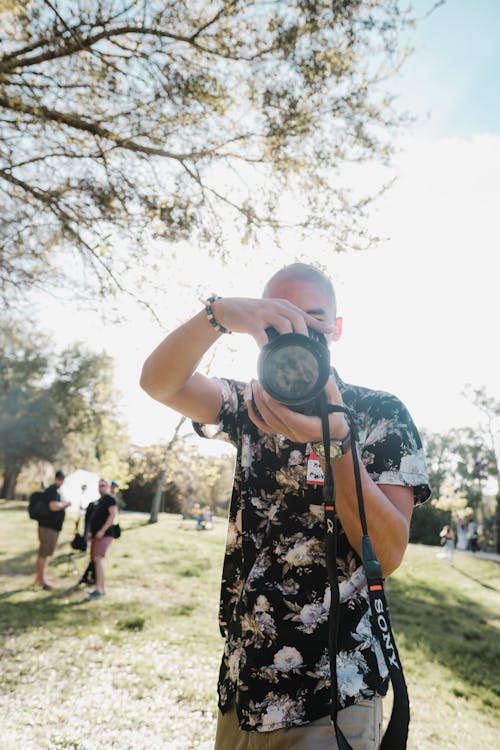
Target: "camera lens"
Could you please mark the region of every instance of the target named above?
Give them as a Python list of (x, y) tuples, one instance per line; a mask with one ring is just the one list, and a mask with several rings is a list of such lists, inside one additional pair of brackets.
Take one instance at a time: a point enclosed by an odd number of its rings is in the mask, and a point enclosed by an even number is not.
[(280, 335), (273, 329), (267, 329), (269, 343), (264, 346), (259, 357), (258, 366), (259, 381), (272, 398), (299, 411), (310, 413), (310, 402), (315, 400), (326, 384), (330, 371), (329, 352), (325, 336), (313, 329), (309, 329), (310, 336), (294, 333)]

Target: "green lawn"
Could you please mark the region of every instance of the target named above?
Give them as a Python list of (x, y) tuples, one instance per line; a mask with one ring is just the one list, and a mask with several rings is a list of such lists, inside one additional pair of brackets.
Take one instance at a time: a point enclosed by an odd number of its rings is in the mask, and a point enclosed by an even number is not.
[[(69, 550), (74, 525), (68, 517), (49, 571), (58, 589), (52, 592), (35, 591), (31, 585), (36, 549), (36, 524), (30, 520), (23, 504), (0, 501), (0, 628), (4, 637), (0, 645), (0, 749), (128, 750), (212, 750), (216, 712), (216, 680), (222, 644), (217, 625), (219, 580), (226, 524), (218, 518), (212, 531), (196, 532), (193, 522), (183, 521), (177, 516), (162, 516), (158, 525), (149, 526), (144, 517), (122, 514), (120, 522), (125, 532), (109, 551), (106, 599), (84, 604), (86, 591), (76, 585), (87, 558)], [(485, 750), (496, 748), (500, 731), (499, 711), (500, 615), (500, 565), (458, 554), (453, 566), (436, 557), (437, 548), (410, 546), (403, 567), (389, 581), (389, 599), (396, 638), (405, 669), (412, 705), (409, 750), (453, 750), (471, 742)]]

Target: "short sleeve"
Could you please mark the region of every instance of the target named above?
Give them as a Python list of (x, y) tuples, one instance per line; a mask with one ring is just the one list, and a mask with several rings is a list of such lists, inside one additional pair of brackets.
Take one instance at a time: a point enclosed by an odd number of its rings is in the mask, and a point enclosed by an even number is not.
[(360, 432), (360, 442), (363, 462), (372, 479), (379, 484), (405, 485), (413, 488), (415, 506), (429, 499), (431, 493), (426, 462), (420, 435), (405, 405), (392, 394), (378, 393), (378, 397), (367, 411)]
[(45, 491), (45, 500), (47, 504), (53, 501), (59, 501), (59, 495), (58, 490), (55, 484), (48, 487)]
[(227, 379), (213, 378), (212, 380), (219, 386), (222, 397), (222, 404), (217, 425), (209, 425), (193, 422), (193, 427), (197, 434), (202, 437), (226, 440), (237, 447), (240, 429), (238, 415), (245, 409), (245, 391), (247, 387), (244, 383), (237, 381)]

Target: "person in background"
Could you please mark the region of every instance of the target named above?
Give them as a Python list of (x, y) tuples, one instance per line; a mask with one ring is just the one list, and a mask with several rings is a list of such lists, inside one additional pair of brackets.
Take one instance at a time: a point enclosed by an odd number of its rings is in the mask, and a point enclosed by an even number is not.
[(457, 533), (457, 537), (456, 550), (467, 550), (467, 525), (463, 520), (458, 524)]
[(117, 503), (115, 497), (109, 493), (109, 482), (104, 479), (100, 479), (98, 484), (100, 496), (98, 500), (93, 503), (89, 521), (89, 530), (86, 537), (91, 539), (91, 559), (95, 569), (95, 588), (87, 598), (88, 602), (105, 596), (105, 572), (104, 559), (114, 538), (112, 529), (117, 513)]
[(42, 520), (38, 521), (38, 529), (39, 547), (36, 562), (35, 585), (41, 586), (44, 590), (52, 590), (53, 586), (46, 581), (46, 573), (48, 557), (53, 556), (57, 543), (58, 537), (63, 525), (65, 517), (65, 510), (72, 504), (68, 501), (62, 500), (59, 490), (64, 483), (65, 475), (62, 470), (58, 470), (55, 474), (54, 483), (45, 490), (44, 499), (47, 504), (47, 512)]
[(446, 557), (451, 564), (453, 562), (455, 545), (455, 533), (450, 525), (445, 525), (440, 533), (440, 539), (441, 545), (445, 548)]
[[(84, 572), (78, 584), (84, 584), (88, 586), (95, 585), (95, 567), (89, 552), (90, 559)], [(85, 510), (84, 523), (84, 530), (83, 535), (86, 540), (88, 540), (90, 532), (90, 519), (92, 515), (93, 509), (96, 501), (90, 502)]]
[(478, 525), (475, 519), (471, 519), (468, 528), (468, 549), (474, 553), (479, 551), (479, 546), (478, 542), (479, 538), (479, 532)]

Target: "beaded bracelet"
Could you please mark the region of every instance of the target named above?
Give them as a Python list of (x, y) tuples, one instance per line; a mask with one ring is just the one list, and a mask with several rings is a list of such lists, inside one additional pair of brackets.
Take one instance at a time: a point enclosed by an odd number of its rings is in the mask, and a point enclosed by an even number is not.
[(226, 333), (230, 334), (232, 332), (230, 330), (219, 324), (215, 318), (211, 305), (216, 301), (222, 299), (222, 296), (212, 295), (207, 299), (205, 303), (205, 311), (208, 319), (212, 327), (217, 331), (221, 333)]

